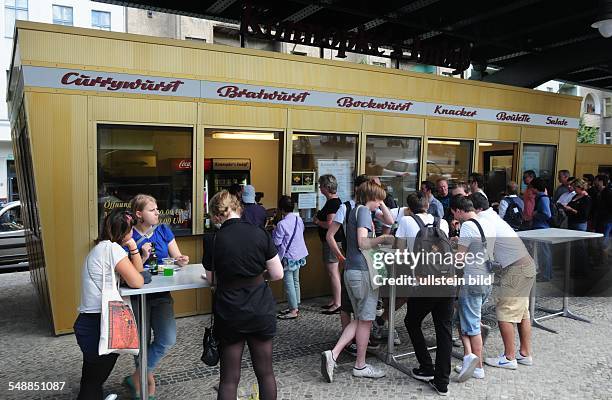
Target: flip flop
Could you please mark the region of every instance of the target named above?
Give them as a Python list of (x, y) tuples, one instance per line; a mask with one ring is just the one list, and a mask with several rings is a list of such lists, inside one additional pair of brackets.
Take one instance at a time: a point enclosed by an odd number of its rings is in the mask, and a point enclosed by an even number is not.
[(329, 305), (323, 305), (319, 308), (321, 308), (326, 310), (331, 308), (335, 305), (333, 304)]
[(282, 310), (278, 312), (278, 315), (282, 315), (290, 313), (291, 309), (287, 308), (287, 309)]

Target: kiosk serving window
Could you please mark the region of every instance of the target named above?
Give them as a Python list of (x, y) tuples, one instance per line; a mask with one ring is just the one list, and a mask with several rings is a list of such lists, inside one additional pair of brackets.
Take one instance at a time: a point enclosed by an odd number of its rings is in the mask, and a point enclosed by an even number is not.
[[(529, 170), (533, 170), (537, 176), (544, 180), (549, 194), (554, 193), (556, 156), (556, 146), (550, 145), (524, 144), (523, 147), (522, 163), (523, 163), (522, 173)], [(522, 183), (522, 189), (525, 190), (526, 186)]]
[(341, 134), (323, 134), (303, 132), (294, 132), (292, 136), (292, 150), (291, 195), (305, 221), (312, 221), (315, 211), (322, 208), (326, 200), (318, 190), (318, 177), (325, 174), (331, 174), (335, 176), (338, 182), (338, 188), (337, 193), (342, 201), (350, 200), (353, 189), (353, 183), (356, 172), (357, 148), (357, 136)]
[(421, 140), (416, 138), (406, 138), (379, 136), (367, 136), (366, 148), (365, 173), (371, 176), (378, 176), (382, 183), (400, 206), (405, 206), (407, 196), (411, 193), (419, 189), (419, 176), (420, 148)]
[(434, 182), (441, 177), (448, 179), (449, 185), (461, 181), (467, 181), (471, 172), (473, 143), (472, 141), (451, 140), (443, 139), (428, 139), (427, 154), (427, 180)]
[(97, 167), (99, 226), (101, 226), (104, 216), (114, 207), (127, 207), (130, 199), (136, 194), (143, 193), (156, 197), (160, 214), (160, 222), (169, 225), (176, 236), (192, 234), (192, 216), (193, 170), (192, 166), (193, 142), (193, 130), (188, 128), (149, 126), (103, 125), (98, 125), (97, 146)]

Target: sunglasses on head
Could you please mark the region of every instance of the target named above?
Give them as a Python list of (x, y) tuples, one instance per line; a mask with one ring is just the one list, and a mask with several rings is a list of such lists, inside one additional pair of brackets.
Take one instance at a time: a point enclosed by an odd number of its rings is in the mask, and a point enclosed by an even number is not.
[(131, 227), (135, 225), (136, 224), (136, 220), (132, 212), (128, 210), (127, 210), (123, 212), (123, 220)]

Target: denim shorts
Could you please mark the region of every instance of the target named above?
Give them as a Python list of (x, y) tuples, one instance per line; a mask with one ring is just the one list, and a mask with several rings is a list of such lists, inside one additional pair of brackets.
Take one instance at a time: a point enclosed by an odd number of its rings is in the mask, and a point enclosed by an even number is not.
[(480, 334), (480, 326), (482, 306), (486, 301), (490, 294), (492, 289), (490, 285), (466, 285), (461, 287), (459, 295), (459, 311), (461, 330), (464, 335), (471, 336), (475, 336)]
[(346, 288), (353, 310), (355, 319), (363, 321), (373, 321), (376, 317), (376, 308), (378, 300), (378, 290), (373, 290), (370, 281), (369, 270), (344, 270), (344, 280)]

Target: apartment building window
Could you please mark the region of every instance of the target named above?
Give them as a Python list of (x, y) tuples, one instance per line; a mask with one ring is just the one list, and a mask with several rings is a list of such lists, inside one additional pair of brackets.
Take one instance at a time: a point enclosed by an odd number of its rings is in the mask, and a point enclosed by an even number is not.
[(604, 117), (612, 117), (612, 98), (609, 97), (604, 99)]
[(111, 31), (111, 16), (110, 12), (92, 10), (92, 27), (98, 29)]
[(372, 61), (372, 65), (375, 66), (386, 68), (387, 67), (387, 63), (383, 62), (376, 61)]
[(28, 0), (5, 0), (5, 37), (9, 38), (13, 37), (15, 26), (15, 20), (28, 20)]
[(53, 5), (53, 23), (60, 25), (73, 26), (73, 8), (67, 6)]
[(612, 144), (612, 132), (605, 132), (604, 137), (604, 144)]

